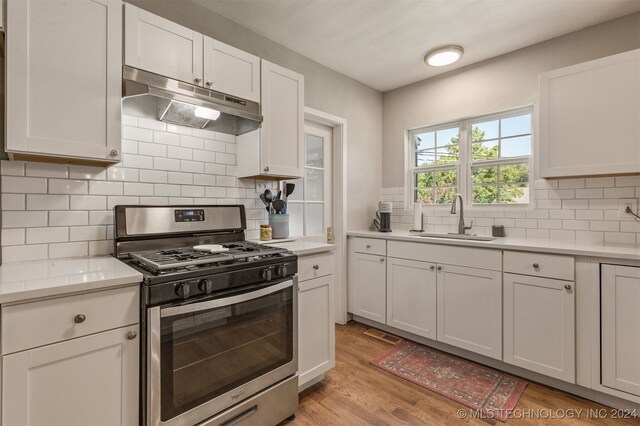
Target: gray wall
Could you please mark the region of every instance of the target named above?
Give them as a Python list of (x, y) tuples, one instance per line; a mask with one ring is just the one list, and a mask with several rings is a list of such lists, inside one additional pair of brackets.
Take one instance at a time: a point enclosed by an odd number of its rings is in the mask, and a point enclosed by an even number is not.
[(383, 187), (402, 187), (405, 183), (404, 165), (405, 161), (404, 130), (421, 126), (442, 123), (460, 118), (494, 112), (515, 107), (537, 103), (538, 93), (538, 73), (634, 49), (640, 48), (640, 13), (636, 13), (525, 48), (435, 77), (384, 93), (383, 134), (382, 156), (383, 160)]
[(382, 152), (382, 94), (376, 90), (336, 72), (253, 32), (201, 6), (186, 0), (129, 0), (128, 2), (228, 44), (305, 75), (305, 105), (344, 118), (348, 119), (348, 154), (347, 193), (349, 200), (348, 206), (347, 229), (355, 229), (367, 227), (375, 211), (380, 197)]

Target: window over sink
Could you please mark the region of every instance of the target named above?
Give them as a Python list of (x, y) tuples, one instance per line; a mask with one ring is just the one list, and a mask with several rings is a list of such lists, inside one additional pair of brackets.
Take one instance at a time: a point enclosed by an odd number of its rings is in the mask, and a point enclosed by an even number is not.
[(432, 205), (451, 204), (456, 193), (461, 193), (468, 203), (474, 205), (528, 205), (530, 201), (530, 187), (532, 164), (532, 106), (494, 114), (474, 117), (446, 124), (419, 128), (409, 131), (410, 153), (410, 176), (412, 201)]

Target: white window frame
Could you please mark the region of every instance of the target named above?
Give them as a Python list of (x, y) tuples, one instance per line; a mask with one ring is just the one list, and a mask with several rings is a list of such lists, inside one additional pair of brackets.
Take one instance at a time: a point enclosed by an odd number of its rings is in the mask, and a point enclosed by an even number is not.
[[(414, 128), (405, 132), (405, 142), (409, 148), (406, 163), (408, 172), (406, 176), (409, 182), (408, 206), (412, 208), (415, 203), (416, 179), (416, 173), (451, 168), (451, 165), (415, 167), (415, 152), (414, 135), (458, 126), (460, 130), (459, 139), (459, 159), (455, 165), (457, 172), (457, 192), (461, 194), (465, 202), (465, 208), (472, 210), (504, 208), (530, 210), (535, 206), (533, 184), (534, 179), (535, 131), (535, 110), (533, 104), (528, 106), (520, 107), (488, 114), (468, 117), (443, 124), (439, 124)], [(531, 154), (527, 156), (514, 157), (499, 159), (473, 161), (470, 157), (472, 150), (471, 130), (473, 124), (503, 118), (507, 118), (531, 113)], [(472, 203), (472, 166), (485, 166), (522, 164), (527, 162), (529, 169), (529, 202), (525, 204), (498, 203), (490, 204)], [(448, 208), (452, 204), (423, 204), (429, 208)]]

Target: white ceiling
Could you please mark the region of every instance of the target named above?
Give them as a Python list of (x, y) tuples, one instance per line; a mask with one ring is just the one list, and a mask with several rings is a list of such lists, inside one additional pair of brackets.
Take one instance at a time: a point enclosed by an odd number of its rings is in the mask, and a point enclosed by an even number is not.
[[(382, 91), (386, 91), (568, 33), (640, 10), (640, 0), (193, 0), (197, 3), (265, 37), (289, 48), (330, 68)], [(457, 44), (464, 47), (465, 53), (462, 60), (450, 66), (435, 68), (425, 66), (423, 60), (425, 53), (432, 48), (449, 44)]]

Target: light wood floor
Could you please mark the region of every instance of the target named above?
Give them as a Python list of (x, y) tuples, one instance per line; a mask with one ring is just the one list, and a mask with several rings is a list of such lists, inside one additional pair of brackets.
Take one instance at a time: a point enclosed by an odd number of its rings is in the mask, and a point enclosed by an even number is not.
[[(300, 403), (296, 419), (288, 424), (293, 426), (320, 425), (398, 425), (402, 424), (421, 425), (452, 425), (463, 424), (472, 425), (503, 424), (497, 420), (471, 418), (471, 410), (465, 408), (466, 418), (462, 419), (456, 413), (464, 407), (450, 400), (370, 365), (369, 361), (388, 349), (391, 345), (363, 334), (369, 327), (358, 323), (352, 322), (344, 326), (336, 325), (336, 367), (327, 374), (325, 380), (311, 387), (300, 395)], [(606, 407), (557, 390), (530, 382), (515, 408), (520, 409), (570, 409), (577, 410), (602, 409)], [(526, 425), (640, 425), (640, 419), (619, 420), (587, 418), (584, 412), (581, 419), (522, 419), (512, 418), (506, 421), (505, 426)]]

